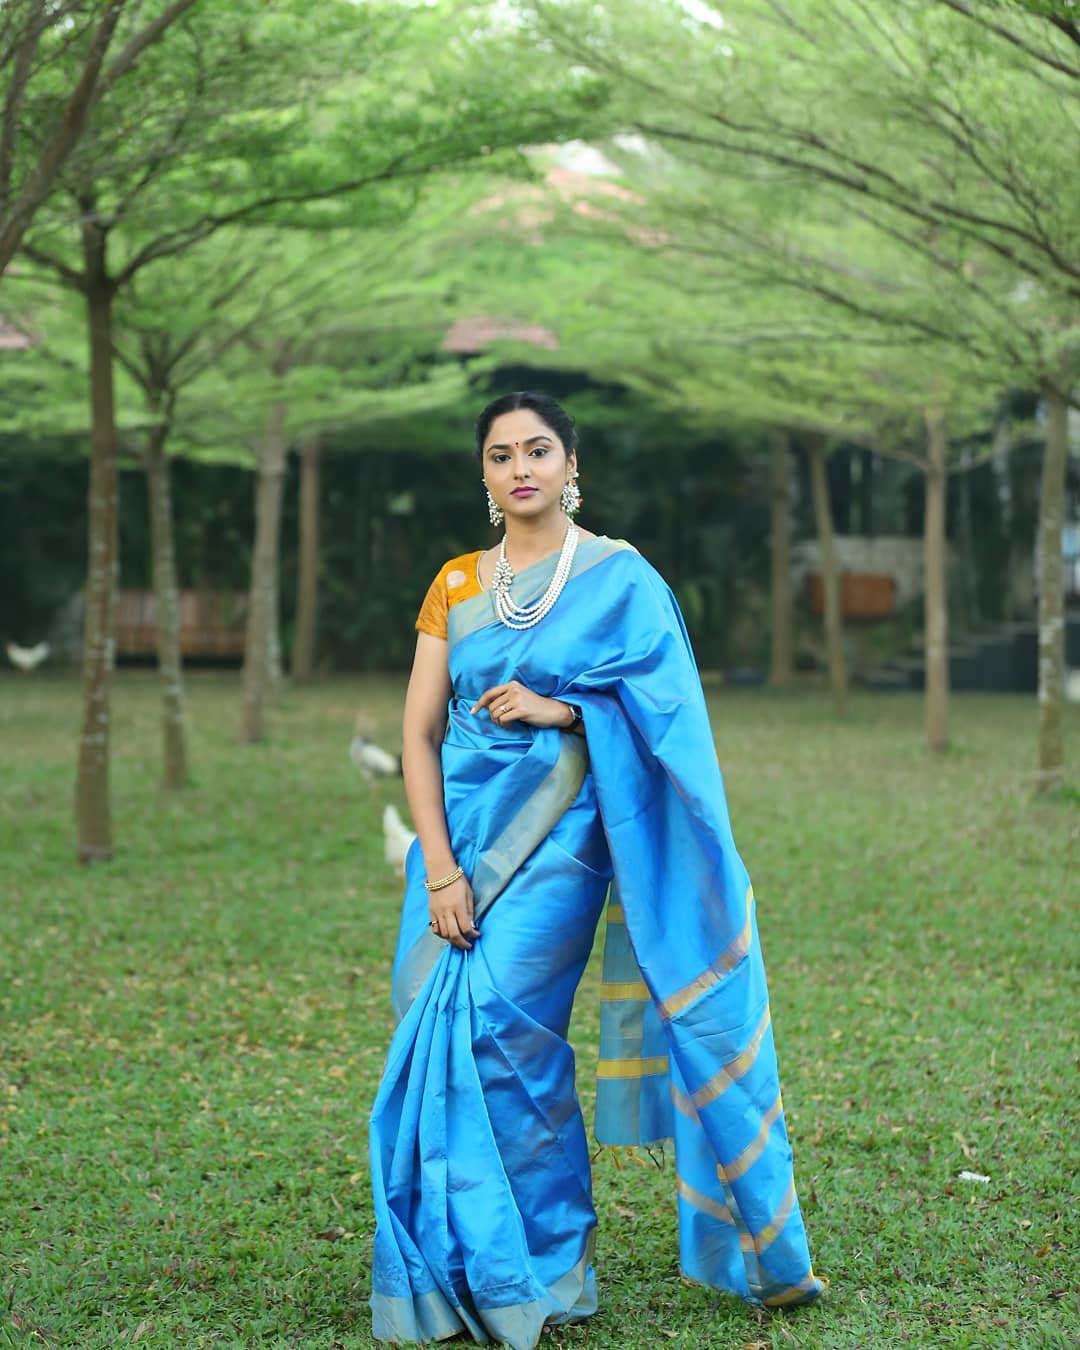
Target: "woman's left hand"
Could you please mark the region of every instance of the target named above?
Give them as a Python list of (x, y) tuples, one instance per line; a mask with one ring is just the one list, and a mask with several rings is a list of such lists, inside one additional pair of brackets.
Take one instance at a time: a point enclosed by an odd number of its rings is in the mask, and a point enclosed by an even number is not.
[(503, 727), (519, 721), (538, 727), (556, 727), (567, 730), (573, 718), (568, 704), (536, 694), (517, 681), (513, 681), (490, 688), (483, 693), (470, 711), (474, 714), (485, 707), (494, 721)]

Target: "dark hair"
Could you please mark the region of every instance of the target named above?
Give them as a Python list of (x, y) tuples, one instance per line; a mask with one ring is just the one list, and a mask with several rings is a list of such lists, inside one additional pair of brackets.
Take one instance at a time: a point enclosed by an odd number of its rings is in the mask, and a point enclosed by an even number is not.
[(475, 431), (475, 450), (478, 459), (482, 459), (484, 442), (495, 419), (507, 413), (524, 409), (532, 411), (556, 434), (563, 445), (567, 455), (577, 450), (578, 438), (573, 420), (563, 407), (553, 398), (543, 393), (524, 391), (516, 391), (499, 397), (486, 406), (477, 419)]

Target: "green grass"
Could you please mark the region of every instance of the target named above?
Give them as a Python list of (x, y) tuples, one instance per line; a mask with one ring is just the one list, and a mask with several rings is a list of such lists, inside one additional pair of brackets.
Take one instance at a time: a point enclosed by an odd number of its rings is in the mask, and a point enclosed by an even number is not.
[[(191, 679), (193, 789), (174, 802), (158, 796), (156, 686), (149, 675), (122, 674), (115, 683), (114, 862), (87, 870), (75, 866), (71, 803), (78, 685), (61, 677), (0, 680), (0, 887), (0, 1346), (368, 1346), (369, 1203), (365, 1124), (389, 1035), (388, 978), (400, 888), (381, 860), (380, 806), (404, 800), (399, 783), (370, 793), (346, 758), (354, 711), (366, 707), (383, 740), (394, 742), (403, 686), (392, 680), (341, 681), (280, 701), (265, 745), (239, 748), (236, 680), (204, 675)], [(589, 1325), (557, 1332), (550, 1344), (567, 1347), (1067, 1346), (1078, 1341), (1076, 894), (1080, 891), (1080, 808), (1075, 787), (1042, 804), (1031, 799), (1034, 702), (974, 697), (955, 700), (953, 750), (935, 761), (922, 751), (919, 702), (903, 697), (855, 698), (850, 719), (838, 727), (818, 697), (733, 693), (713, 697), (714, 720), (738, 840), (756, 883), (795, 1164), (816, 1266), (833, 1280), (827, 1298), (809, 1309), (769, 1317), (679, 1279), (670, 1170), (604, 1156), (596, 1161), (601, 1312)], [(579, 999), (574, 1032), (587, 1111), (597, 1023), (596, 961)], [(1080, 755), (1080, 719), (1069, 709), (1072, 754)], [(963, 1169), (989, 1175), (989, 1185), (959, 1181)]]

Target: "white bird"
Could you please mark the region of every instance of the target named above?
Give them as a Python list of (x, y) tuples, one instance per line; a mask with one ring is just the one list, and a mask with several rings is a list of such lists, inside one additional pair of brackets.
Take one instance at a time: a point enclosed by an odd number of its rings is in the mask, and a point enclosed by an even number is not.
[(350, 758), (369, 783), (379, 778), (400, 777), (402, 772), (400, 756), (394, 756), (358, 734), (353, 739), (350, 746)]
[(385, 860), (403, 876), (405, 868), (405, 858), (412, 843), (417, 837), (415, 833), (408, 829), (396, 808), (393, 804), (386, 804), (383, 814)]
[(48, 642), (40, 642), (32, 648), (19, 647), (16, 643), (8, 641), (5, 650), (10, 660), (21, 672), (28, 673), (33, 671), (46, 660), (51, 650)]
[(369, 783), (379, 778), (400, 777), (402, 772), (400, 755), (392, 755), (370, 740), (365, 734), (362, 714), (357, 719), (353, 738), (350, 747), (350, 759)]

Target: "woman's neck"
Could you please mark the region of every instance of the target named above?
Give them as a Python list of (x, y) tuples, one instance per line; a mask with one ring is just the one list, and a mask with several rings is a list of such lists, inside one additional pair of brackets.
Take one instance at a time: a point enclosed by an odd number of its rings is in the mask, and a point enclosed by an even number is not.
[(521, 570), (561, 549), (570, 522), (562, 512), (552, 517), (530, 520), (520, 520), (508, 519), (506, 523), (506, 551), (508, 559), (516, 570)]

